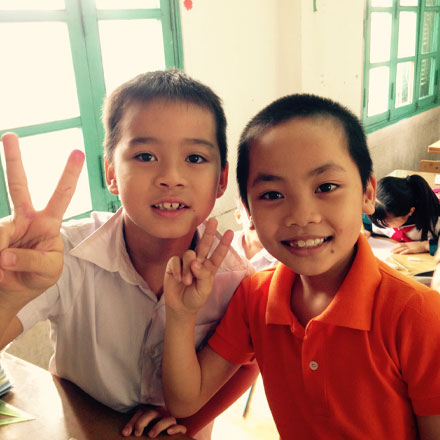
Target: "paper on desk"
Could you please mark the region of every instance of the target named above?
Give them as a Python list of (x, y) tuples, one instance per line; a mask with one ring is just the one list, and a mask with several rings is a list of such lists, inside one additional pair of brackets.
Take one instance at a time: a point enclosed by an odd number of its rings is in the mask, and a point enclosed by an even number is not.
[(392, 249), (395, 247), (396, 243), (386, 240), (371, 237), (367, 239), (372, 249), (374, 255), (381, 260), (387, 262), (386, 259), (392, 256)]
[(3, 425), (33, 420), (35, 419), (35, 417), (7, 403), (0, 399), (0, 426)]

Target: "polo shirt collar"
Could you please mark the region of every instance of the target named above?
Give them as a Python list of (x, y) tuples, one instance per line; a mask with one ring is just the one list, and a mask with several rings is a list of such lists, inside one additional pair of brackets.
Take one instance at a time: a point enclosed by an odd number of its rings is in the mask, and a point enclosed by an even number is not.
[[(375, 293), (380, 282), (381, 276), (376, 259), (366, 238), (361, 234), (357, 242), (357, 253), (350, 269), (344, 281), (329, 306), (319, 315), (312, 319), (330, 324), (362, 330), (370, 330), (371, 324)], [(283, 264), (279, 264), (275, 270), (269, 289), (266, 319), (267, 324), (276, 324), (293, 325), (296, 320), (290, 308), (290, 300), (291, 290), (296, 274)]]

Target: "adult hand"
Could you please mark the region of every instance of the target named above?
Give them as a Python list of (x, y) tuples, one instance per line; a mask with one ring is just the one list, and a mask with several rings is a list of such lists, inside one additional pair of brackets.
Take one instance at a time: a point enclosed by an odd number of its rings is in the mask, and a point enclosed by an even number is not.
[(63, 245), (60, 233), (62, 219), (74, 193), (84, 160), (84, 154), (80, 151), (72, 151), (56, 188), (46, 207), (40, 211), (36, 211), (32, 204), (19, 148), (18, 137), (12, 133), (6, 133), (2, 138), (5, 153), (6, 169), (9, 191), (13, 206), (13, 215), (0, 221), (0, 301), (3, 306), (13, 309), (19, 309), (40, 294), (57, 281), (61, 273), (63, 265)]

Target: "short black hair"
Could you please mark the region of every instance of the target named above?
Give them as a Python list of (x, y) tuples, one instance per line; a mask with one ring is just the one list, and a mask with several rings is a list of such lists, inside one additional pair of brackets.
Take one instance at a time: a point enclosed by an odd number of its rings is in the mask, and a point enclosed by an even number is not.
[(220, 154), (222, 170), (227, 165), (227, 144), (226, 129), (227, 123), (221, 99), (211, 88), (192, 78), (183, 72), (176, 69), (148, 72), (140, 74), (116, 88), (106, 99), (104, 103), (102, 117), (105, 131), (104, 148), (105, 157), (111, 163), (114, 156), (114, 151), (120, 139), (120, 123), (127, 108), (134, 103), (146, 103), (158, 99), (186, 102), (205, 108), (213, 114), (216, 126), (216, 136)]
[(361, 122), (349, 109), (329, 99), (309, 94), (292, 94), (276, 100), (267, 106), (251, 119), (243, 131), (239, 141), (237, 166), (236, 175), (239, 188), (240, 196), (248, 208), (247, 189), (247, 184), (249, 173), (249, 157), (251, 144), (268, 129), (288, 120), (298, 118), (321, 117), (333, 119), (341, 124), (347, 140), (348, 150), (359, 171), (363, 188), (365, 191), (368, 180), (372, 173), (372, 161), (368, 149), (365, 134)]

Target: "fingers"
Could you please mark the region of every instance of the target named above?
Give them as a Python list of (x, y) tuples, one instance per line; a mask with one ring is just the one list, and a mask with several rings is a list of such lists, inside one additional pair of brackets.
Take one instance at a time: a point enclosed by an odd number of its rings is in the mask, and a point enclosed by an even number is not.
[(45, 209), (46, 213), (51, 216), (62, 220), (64, 214), (73, 196), (81, 172), (85, 157), (81, 151), (75, 150), (70, 154), (65, 167), (55, 190)]
[(207, 222), (206, 228), (203, 235), (200, 240), (197, 246), (196, 252), (198, 261), (203, 262), (207, 257), (209, 253), (216, 234), (217, 228), (218, 223), (216, 219), (210, 218)]
[(148, 431), (148, 435), (150, 438), (154, 438), (167, 429), (167, 433), (171, 435), (179, 433), (185, 434), (187, 430), (186, 427), (182, 425), (178, 425), (176, 419), (171, 416), (160, 418), (160, 411), (153, 409), (149, 409), (147, 410), (139, 409), (124, 427), (122, 431), (122, 436), (127, 437), (133, 434), (136, 437), (141, 437), (144, 431), (150, 424), (154, 423), (153, 427)]
[(131, 435), (132, 433), (137, 437), (141, 436), (145, 427), (153, 420), (159, 416), (159, 411), (152, 409), (145, 410), (143, 409), (139, 409), (124, 427), (122, 431), (122, 435), (126, 437)]
[(18, 214), (24, 214), (33, 208), (31, 199), (27, 184), (27, 180), (22, 161), (19, 147), (18, 136), (13, 133), (7, 133), (2, 136), (2, 140), (4, 148), (6, 165), (6, 171), (9, 191), (14, 208), (14, 211)]
[(177, 282), (181, 282), (182, 280), (182, 270), (181, 261), (179, 257), (178, 256), (175, 256), (171, 257), (167, 264), (165, 273), (172, 276)]
[(16, 272), (25, 272), (32, 273), (47, 278), (58, 277), (63, 264), (63, 256), (62, 252), (53, 251), (49, 252), (39, 250), (12, 248), (8, 248), (0, 252), (0, 269)]
[(182, 434), (186, 433), (186, 427), (177, 424), (177, 420), (172, 416), (168, 416), (158, 420), (150, 430), (148, 430), (148, 436), (151, 438), (155, 438), (162, 432), (166, 430), (168, 434), (172, 435), (173, 434), (182, 433)]

